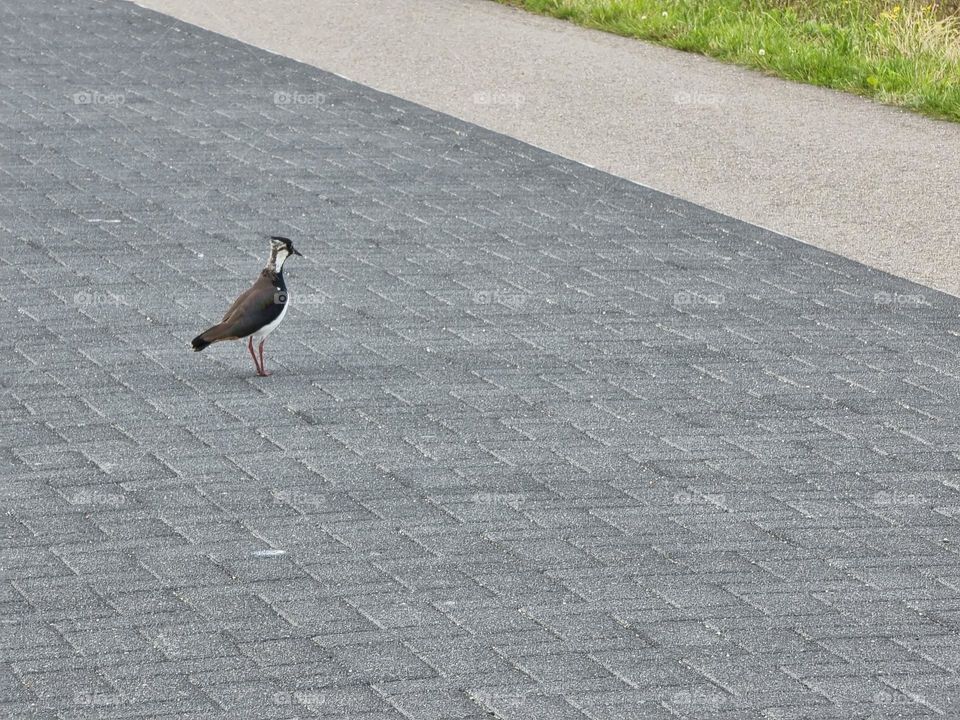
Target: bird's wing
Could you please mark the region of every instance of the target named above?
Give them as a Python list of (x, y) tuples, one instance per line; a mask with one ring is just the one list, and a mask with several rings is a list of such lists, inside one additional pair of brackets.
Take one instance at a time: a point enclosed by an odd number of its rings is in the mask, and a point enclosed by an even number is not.
[(226, 322), (246, 301), (257, 289), (260, 279), (252, 286), (239, 295), (225, 313), (222, 319), (222, 322)]
[(282, 312), (286, 298), (278, 296), (278, 292), (271, 279), (265, 275), (261, 275), (252, 287), (239, 296), (225, 315), (221, 324), (228, 336), (242, 338), (252, 333), (276, 319)]

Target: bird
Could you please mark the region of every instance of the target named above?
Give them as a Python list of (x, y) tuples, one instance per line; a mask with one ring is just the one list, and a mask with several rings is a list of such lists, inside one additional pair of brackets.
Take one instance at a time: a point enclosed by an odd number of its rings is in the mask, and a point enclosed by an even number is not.
[[(284, 262), (291, 256), (303, 256), (294, 247), (291, 239), (280, 236), (270, 236), (270, 258), (253, 285), (239, 296), (225, 313), (221, 322), (209, 328), (194, 338), (191, 343), (194, 351), (199, 352), (211, 344), (225, 340), (248, 339), (247, 346), (256, 368), (258, 377), (266, 377), (272, 374), (266, 371), (263, 355), (264, 341), (277, 327), (286, 315), (290, 300), (283, 275)], [(259, 362), (253, 346), (255, 341), (259, 341)]]

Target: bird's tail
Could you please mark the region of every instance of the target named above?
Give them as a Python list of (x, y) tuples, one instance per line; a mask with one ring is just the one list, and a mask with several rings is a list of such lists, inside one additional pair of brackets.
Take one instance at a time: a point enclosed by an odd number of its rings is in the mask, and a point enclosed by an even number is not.
[(220, 340), (226, 339), (224, 332), (227, 323), (221, 323), (208, 329), (193, 339), (191, 343), (194, 351), (201, 351), (209, 345)]

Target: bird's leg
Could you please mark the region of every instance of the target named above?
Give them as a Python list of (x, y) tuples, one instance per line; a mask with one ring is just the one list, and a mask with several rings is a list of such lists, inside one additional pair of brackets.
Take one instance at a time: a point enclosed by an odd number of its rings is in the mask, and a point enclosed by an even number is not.
[(264, 360), (263, 355), (263, 348), (265, 341), (265, 339), (259, 343), (260, 363), (259, 367), (260, 375), (265, 377), (270, 375), (271, 373), (267, 372), (265, 368)]
[(257, 374), (262, 376), (263, 372), (259, 363), (255, 352), (253, 348), (253, 336), (251, 335), (248, 342), (248, 349), (255, 364)]

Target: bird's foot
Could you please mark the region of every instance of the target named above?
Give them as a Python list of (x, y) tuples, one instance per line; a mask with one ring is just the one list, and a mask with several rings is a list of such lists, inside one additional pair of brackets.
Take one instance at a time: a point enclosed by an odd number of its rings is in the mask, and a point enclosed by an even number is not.
[(268, 377), (272, 375), (272, 373), (268, 371), (264, 370), (265, 371), (257, 372), (257, 376), (262, 377)]

